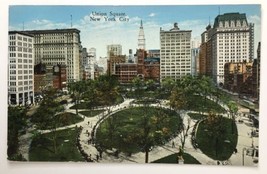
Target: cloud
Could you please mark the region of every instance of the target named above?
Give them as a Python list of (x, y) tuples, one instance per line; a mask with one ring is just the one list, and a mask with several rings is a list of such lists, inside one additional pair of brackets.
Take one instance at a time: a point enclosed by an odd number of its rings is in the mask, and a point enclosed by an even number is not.
[[(24, 23), (24, 29), (27, 30), (34, 30), (51, 29), (62, 29), (70, 27), (70, 24), (63, 23), (52, 21), (45, 19), (37, 19), (39, 20), (34, 20)], [(18, 27), (11, 26), (10, 29), (16, 29), (17, 27), (17, 30), (21, 30), (21, 27), (18, 28)]]
[(157, 15), (155, 13), (151, 13), (150, 12), (149, 17), (153, 17)]
[[(89, 48), (94, 47), (97, 49), (97, 57), (106, 57), (106, 46), (110, 44), (122, 44), (123, 54), (128, 54), (128, 50), (131, 49), (135, 50), (137, 48), (138, 36), (141, 18), (138, 16), (126, 17), (130, 18), (128, 22), (115, 21), (105, 21), (102, 15), (101, 21), (92, 21), (90, 18), (91, 13), (82, 17), (79, 21), (74, 22), (73, 27), (79, 29), (81, 32), (81, 40), (83, 47)], [(159, 21), (153, 20), (147, 20), (143, 22), (146, 41), (146, 49), (160, 49), (160, 42), (159, 38), (160, 28), (167, 31), (173, 28), (173, 23), (167, 22), (163, 23), (159, 23)], [(178, 27), (182, 30), (192, 30), (192, 39), (200, 40), (200, 35), (204, 32), (207, 25), (207, 20), (185, 20), (183, 21), (178, 21)], [(50, 29), (60, 29), (69, 28), (71, 24), (65, 23), (60, 23), (53, 21), (45, 19), (32, 20), (34, 21), (26, 22), (24, 25), (25, 30)], [(261, 18), (255, 15), (253, 16), (248, 16), (248, 21), (255, 23), (255, 47), (260, 39)], [(22, 30), (22, 23), (18, 26), (10, 26), (9, 29), (12, 30)]]

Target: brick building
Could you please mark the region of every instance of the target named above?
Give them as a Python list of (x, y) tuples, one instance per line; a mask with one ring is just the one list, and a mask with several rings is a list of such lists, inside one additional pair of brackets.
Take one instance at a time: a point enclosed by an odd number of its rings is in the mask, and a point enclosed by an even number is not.
[(224, 88), (232, 92), (239, 93), (247, 94), (251, 94), (252, 90), (251, 86), (252, 72), (252, 62), (246, 63), (248, 62), (240, 62), (238, 63), (226, 63), (224, 67), (224, 79), (225, 83), (224, 84)]

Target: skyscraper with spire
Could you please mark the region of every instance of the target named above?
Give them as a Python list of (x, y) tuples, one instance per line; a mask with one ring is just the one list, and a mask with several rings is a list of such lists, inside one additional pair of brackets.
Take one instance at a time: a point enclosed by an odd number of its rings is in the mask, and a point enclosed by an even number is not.
[(141, 22), (138, 38), (138, 49), (144, 49), (145, 51), (145, 38), (143, 26), (142, 19)]

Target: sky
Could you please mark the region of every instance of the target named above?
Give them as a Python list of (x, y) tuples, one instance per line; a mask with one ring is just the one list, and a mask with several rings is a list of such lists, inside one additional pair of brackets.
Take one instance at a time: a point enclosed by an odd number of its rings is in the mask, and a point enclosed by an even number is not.
[[(88, 49), (92, 47), (96, 48), (97, 57), (106, 57), (106, 46), (110, 44), (122, 44), (123, 54), (128, 54), (128, 50), (137, 48), (138, 35), (141, 20), (143, 21), (146, 43), (146, 49), (159, 49), (159, 35), (160, 27), (164, 30), (170, 30), (173, 26), (174, 21), (178, 23), (178, 27), (182, 30), (192, 30), (192, 39), (199, 41), (201, 33), (205, 31), (205, 27), (209, 24), (213, 25), (215, 17), (219, 14), (233, 12), (246, 13), (248, 22), (253, 22), (255, 25), (255, 47), (260, 40), (261, 16), (261, 5), (248, 5), (168, 5), (142, 5), (136, 6), (132, 5), (116, 6), (107, 5), (101, 6), (90, 6), (86, 5), (80, 6), (76, 5), (72, 6), (68, 5), (13, 5), (9, 6), (9, 30), (24, 30), (53, 29), (61, 29), (73, 27), (80, 30), (82, 46)], [(116, 17), (116, 21), (107, 21), (106, 17), (112, 18), (111, 14), (118, 13), (121, 15)], [(93, 21), (92, 18), (99, 18), (99, 21)], [(122, 21), (118, 20), (121, 16)]]

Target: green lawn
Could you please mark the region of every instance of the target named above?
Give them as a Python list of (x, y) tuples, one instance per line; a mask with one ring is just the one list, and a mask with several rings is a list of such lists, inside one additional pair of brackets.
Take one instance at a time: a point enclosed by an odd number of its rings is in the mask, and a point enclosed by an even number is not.
[[(221, 131), (217, 134), (209, 128), (209, 126), (206, 121), (204, 121), (200, 122), (196, 133), (196, 143), (197, 141), (199, 147), (203, 153), (212, 158), (215, 160), (228, 160), (232, 154), (235, 148), (236, 148), (238, 136), (236, 124), (234, 124), (234, 134), (232, 134), (232, 120), (227, 118), (223, 117), (220, 126), (222, 127)], [(217, 142), (216, 144), (216, 140), (217, 138)]]
[[(164, 163), (175, 164), (179, 163), (177, 161), (177, 156), (178, 154), (176, 153), (171, 155), (170, 155), (157, 160), (152, 162), (153, 163)], [(184, 160), (184, 164), (201, 164), (201, 163), (189, 154), (188, 153), (184, 153), (183, 156)]]
[(45, 134), (41, 135), (37, 135), (32, 141), (31, 146), (29, 152), (29, 160), (32, 161), (85, 161), (79, 152), (77, 147), (76, 146), (76, 139), (78, 132), (79, 131), (74, 128), (73, 129), (69, 129), (61, 131), (57, 131), (57, 151), (55, 154), (52, 138), (52, 133)]
[[(80, 117), (75, 114), (67, 112), (65, 112), (60, 114), (59, 114), (55, 116), (55, 119), (57, 119), (56, 123), (58, 128), (61, 127), (62, 127), (78, 123), (84, 120)], [(49, 129), (52, 128), (53, 124), (52, 122), (51, 122), (47, 124), (45, 129)]]
[(225, 111), (225, 109), (223, 108), (218, 104), (208, 99), (206, 99), (202, 96), (196, 95), (194, 95), (188, 98), (188, 100), (187, 107), (186, 105), (185, 110), (199, 111), (204, 112), (216, 111), (216, 113), (224, 113)]
[(79, 113), (86, 116), (87, 117), (93, 117), (105, 111), (106, 110), (94, 110), (90, 111), (80, 111)]
[[(91, 104), (89, 108), (89, 104), (87, 102), (83, 102), (78, 104), (76, 104), (70, 107), (70, 109), (90, 109), (90, 107), (94, 108), (96, 107), (103, 106), (98, 102), (96, 100), (92, 106)], [(114, 105), (122, 103), (124, 100), (122, 96), (120, 95), (118, 95), (114, 104)]]
[(207, 116), (202, 114), (196, 113), (188, 113), (188, 116), (192, 119), (196, 120), (200, 120), (206, 118)]
[[(179, 115), (175, 112), (167, 109), (154, 108), (150, 107), (134, 107), (136, 108), (131, 108), (120, 111), (111, 116), (101, 123), (96, 133), (97, 143), (100, 146), (105, 149), (110, 149), (114, 148), (118, 149), (123, 152), (130, 153), (134, 153), (142, 151), (142, 147), (145, 145), (144, 141), (148, 140), (151, 146), (155, 146), (163, 144), (176, 134), (178, 130), (181, 123), (181, 119)], [(145, 139), (145, 126), (147, 129), (149, 138)]]

